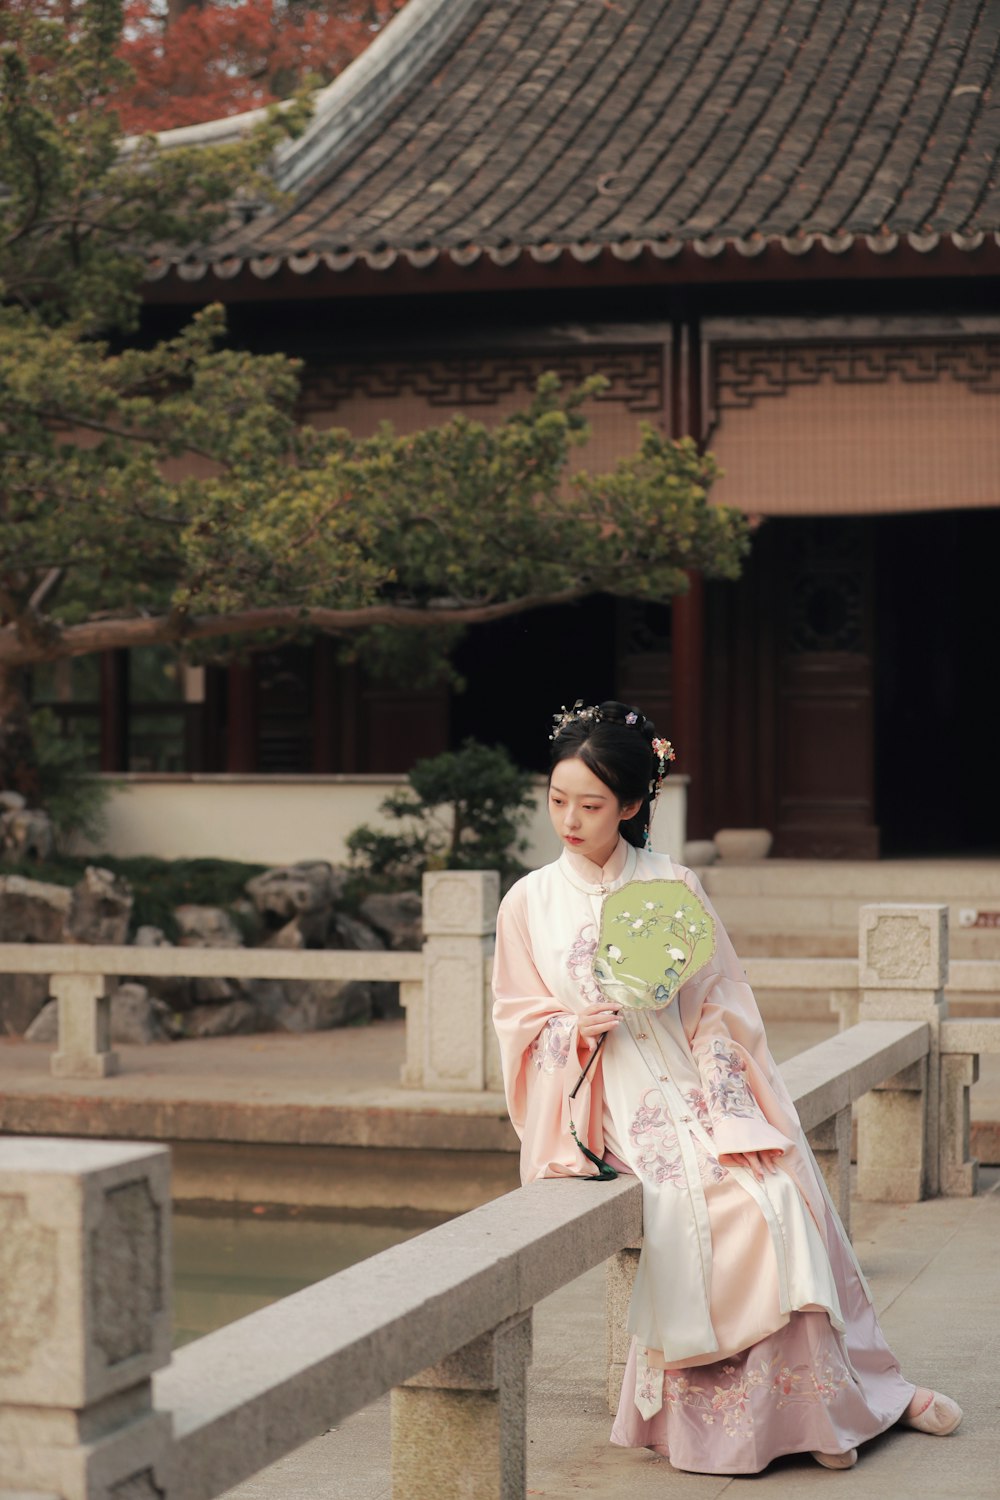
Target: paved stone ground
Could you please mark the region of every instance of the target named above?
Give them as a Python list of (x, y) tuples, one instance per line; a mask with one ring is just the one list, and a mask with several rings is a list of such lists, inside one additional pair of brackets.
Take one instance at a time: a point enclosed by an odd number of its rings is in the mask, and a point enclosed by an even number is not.
[[(1000, 1433), (1000, 1255), (1000, 1173), (992, 1170), (975, 1200), (937, 1200), (908, 1207), (854, 1202), (855, 1244), (870, 1280), (884, 1329), (909, 1378), (948, 1391), (963, 1407), (966, 1417), (957, 1433), (943, 1440), (898, 1428), (862, 1448), (857, 1466), (847, 1473), (823, 1470), (805, 1455), (781, 1459), (761, 1475), (747, 1478), (704, 1476), (675, 1472), (667, 1462), (647, 1453), (612, 1448), (607, 1440), (611, 1422), (603, 1404), (603, 1272), (596, 1269), (548, 1299), (535, 1311), (535, 1357), (530, 1377), (528, 1494), (563, 1500), (592, 1496), (607, 1500), (708, 1500), (743, 1493), (757, 1500), (811, 1500), (836, 1493), (854, 1500), (997, 1500), (997, 1438)], [(390, 1500), (387, 1397), (229, 1493), (227, 1500)]]

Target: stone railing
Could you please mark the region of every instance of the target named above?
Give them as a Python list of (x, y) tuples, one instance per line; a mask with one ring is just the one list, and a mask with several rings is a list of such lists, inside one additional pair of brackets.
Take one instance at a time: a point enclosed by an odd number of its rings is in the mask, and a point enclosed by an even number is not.
[[(842, 1029), (854, 1025), (858, 1021), (860, 1001), (860, 966), (857, 958), (837, 957), (753, 957), (744, 959), (744, 967), (749, 981), (755, 989), (776, 996), (786, 995), (797, 1000), (815, 997), (817, 1002), (825, 1002), (829, 1015), (838, 1018)], [(948, 997), (960, 996), (964, 1002), (994, 999), (1000, 1001), (1000, 960), (950, 959), (945, 991)], [(792, 1009), (782, 1012), (783, 1018), (790, 1019), (794, 1013)]]
[(523, 1496), (525, 1488), (525, 1388), (533, 1304), (608, 1257), (641, 1232), (642, 1188), (630, 1178), (590, 1190), (574, 1181), (540, 1183), (512, 1193), (238, 1321), (170, 1355), (169, 1152), (161, 1147), (7, 1137), (0, 1149), (0, 1494), (83, 1500), (210, 1500), (391, 1390), (393, 1494), (408, 1500)]
[(431, 1090), (487, 1090), (500, 1089), (499, 1058), (490, 1022), (488, 995), (499, 887), (496, 872), (439, 872), (423, 877), (423, 953), (370, 951), (114, 946), (74, 944), (0, 944), (0, 974), (28, 973), (50, 975), (50, 992), (58, 1002), (58, 1047), (51, 1060), (52, 1073), (65, 1078), (99, 1078), (118, 1073), (120, 1062), (110, 1040), (110, 980), (148, 977), (399, 982), (401, 1002), (407, 1011), (407, 1051), (401, 1082), (406, 1086)]
[[(99, 1078), (117, 1070), (118, 1060), (109, 1043), (108, 977), (113, 975), (398, 981), (407, 1016), (406, 1053), (400, 1081), (407, 1088), (432, 1092), (499, 1092), (502, 1088), (499, 1054), (491, 1023), (490, 973), (499, 887), (493, 872), (439, 872), (423, 877), (423, 953), (112, 947), (0, 943), (0, 972), (48, 973), (59, 1004), (59, 1045), (50, 1066), (60, 1076)], [(927, 1193), (971, 1194), (975, 1191), (976, 1167), (969, 1156), (969, 1091), (978, 1076), (978, 1053), (1000, 1051), (1000, 1021), (949, 1019), (945, 987), (949, 977), (946, 905), (869, 905), (860, 910), (859, 959), (747, 960), (749, 981), (773, 986), (782, 976), (793, 989), (818, 965), (841, 1002), (842, 1015), (863, 1022), (923, 1022), (929, 1027), (927, 1060), (909, 1059), (876, 1088), (870, 1072), (857, 1074), (849, 1100), (806, 1122), (816, 1150), (830, 1163), (834, 1195), (846, 1211), (846, 1143), (850, 1135), (849, 1106), (860, 1097), (859, 1130), (881, 1140), (880, 1166), (868, 1166), (870, 1195), (917, 1199)], [(961, 984), (985, 987), (993, 973), (1000, 991), (1000, 965), (966, 961)], [(822, 1055), (854, 1063), (858, 1027), (842, 1032), (847, 1052)], [(801, 1069), (809, 1052), (792, 1065)]]
[[(641, 1229), (642, 1187), (630, 1178), (599, 1185), (554, 1181), (532, 1184), (169, 1354), (169, 1155), (163, 1148), (8, 1137), (0, 1148), (0, 1494), (90, 1500), (210, 1500), (391, 1389), (393, 1494), (411, 1500), (508, 1500), (525, 1492), (525, 1371), (531, 1355), (531, 1311), (535, 1302), (607, 1259), (609, 1399), (616, 1395), (626, 1351), (624, 1319)], [(851, 1104), (860, 1110), (857, 1189), (862, 1197), (910, 1201), (941, 1191), (963, 1195), (975, 1191), (975, 1164), (968, 1160), (968, 1098), (979, 1050), (998, 1050), (1000, 1023), (948, 1021), (943, 993), (947, 932), (945, 907), (866, 907), (861, 915), (861, 1023), (786, 1063), (782, 1070), (836, 1203), (847, 1209)], [(438, 953), (444, 971), (475, 1015), (482, 951), (449, 945)]]

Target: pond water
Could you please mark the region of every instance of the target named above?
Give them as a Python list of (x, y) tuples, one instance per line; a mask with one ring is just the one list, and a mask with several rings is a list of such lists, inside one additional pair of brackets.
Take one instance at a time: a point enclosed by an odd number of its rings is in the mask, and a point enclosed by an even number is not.
[(256, 1211), (237, 1214), (175, 1210), (173, 1217), (174, 1272), (174, 1347), (180, 1346), (447, 1220), (448, 1216), (424, 1215), (390, 1219), (383, 1213), (315, 1217), (292, 1212)]

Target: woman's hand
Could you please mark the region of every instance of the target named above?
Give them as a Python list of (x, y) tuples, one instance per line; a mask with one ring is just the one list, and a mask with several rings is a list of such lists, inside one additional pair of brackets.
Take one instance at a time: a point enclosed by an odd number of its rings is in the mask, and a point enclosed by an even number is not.
[(606, 1001), (586, 1006), (578, 1015), (579, 1034), (589, 1042), (595, 1042), (602, 1035), (616, 1028), (620, 1023), (620, 1012)]
[(771, 1149), (759, 1152), (735, 1153), (725, 1153), (719, 1157), (720, 1164), (724, 1166), (736, 1165), (750, 1170), (758, 1181), (763, 1182), (765, 1173), (776, 1174), (777, 1170), (775, 1160), (783, 1155), (782, 1150)]

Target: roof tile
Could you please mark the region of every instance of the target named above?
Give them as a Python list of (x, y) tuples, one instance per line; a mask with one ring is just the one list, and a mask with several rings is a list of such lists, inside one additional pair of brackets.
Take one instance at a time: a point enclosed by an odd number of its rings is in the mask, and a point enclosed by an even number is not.
[(1000, 232), (1000, 98), (994, 99), (1000, 53), (1000, 4), (992, 0), (508, 0), (478, 0), (456, 27), (386, 95), (365, 126), (321, 166), (289, 205), (224, 234), (195, 259), (286, 256), (337, 251), (339, 265), (356, 256), (414, 251), (425, 265), (433, 252), (470, 246), (492, 252), (545, 245), (560, 250), (652, 241), (785, 240), (850, 233), (884, 243), (890, 235)]

